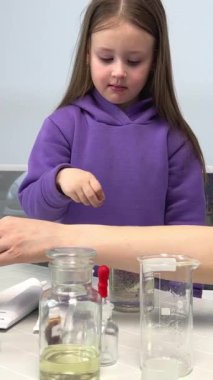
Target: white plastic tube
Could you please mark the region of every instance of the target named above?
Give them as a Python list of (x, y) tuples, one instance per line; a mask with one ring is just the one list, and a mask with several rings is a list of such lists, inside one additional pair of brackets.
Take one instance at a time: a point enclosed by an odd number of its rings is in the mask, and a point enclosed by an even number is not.
[(38, 279), (34, 278), (29, 278), (29, 279), (19, 283), (11, 287), (0, 292), (0, 329), (6, 329), (13, 325), (31, 312), (38, 307), (39, 300), (42, 289), (42, 284)]

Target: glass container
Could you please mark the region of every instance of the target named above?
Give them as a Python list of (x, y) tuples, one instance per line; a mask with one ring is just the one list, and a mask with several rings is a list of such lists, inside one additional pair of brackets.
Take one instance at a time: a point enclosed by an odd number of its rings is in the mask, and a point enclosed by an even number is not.
[(192, 335), (193, 323), (192, 300), (192, 271), (199, 266), (199, 262), (189, 257), (178, 255), (161, 254), (154, 256), (145, 256), (139, 257), (140, 267), (140, 321), (141, 347), (140, 354), (142, 373), (146, 379), (145, 374), (163, 370), (177, 373), (176, 377), (181, 377), (190, 373), (193, 367), (193, 349)]
[(39, 338), (40, 350), (40, 380), (85, 380), (99, 380), (100, 364), (101, 314), (101, 298), (98, 293), (92, 286), (92, 270), (94, 262), (95, 251), (87, 248), (57, 248), (48, 252), (48, 257), (50, 261), (49, 265), (51, 277), (51, 288), (43, 292), (41, 297), (39, 306), (40, 324), (40, 334)]
[(118, 336), (119, 332), (118, 325), (113, 321), (112, 316), (113, 304), (109, 302), (106, 300), (107, 301), (103, 303), (102, 308), (102, 324), (101, 347), (101, 366), (106, 366), (111, 365), (116, 363), (118, 358)]

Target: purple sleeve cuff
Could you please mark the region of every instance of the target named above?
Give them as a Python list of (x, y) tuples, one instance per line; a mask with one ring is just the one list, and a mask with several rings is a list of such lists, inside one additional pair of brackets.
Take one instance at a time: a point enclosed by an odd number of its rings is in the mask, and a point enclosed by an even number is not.
[(68, 168), (72, 166), (68, 164), (62, 164), (52, 169), (47, 173), (45, 175), (42, 182), (42, 193), (45, 200), (52, 207), (61, 207), (65, 206), (70, 203), (71, 199), (63, 194), (59, 192), (59, 191), (56, 186), (56, 176), (59, 170), (64, 168)]

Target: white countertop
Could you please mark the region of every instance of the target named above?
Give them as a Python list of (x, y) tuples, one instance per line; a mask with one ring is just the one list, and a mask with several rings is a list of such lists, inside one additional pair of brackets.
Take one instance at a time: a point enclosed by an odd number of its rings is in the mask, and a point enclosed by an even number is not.
[[(38, 315), (36, 310), (27, 317), (6, 331), (0, 330), (0, 379), (5, 380), (38, 380), (38, 334), (33, 334), (32, 330)], [(204, 299), (194, 299), (194, 368), (191, 374), (183, 378), (185, 380), (213, 380), (213, 291), (205, 291)], [(101, 368), (101, 380), (141, 380), (141, 372), (139, 368), (139, 314), (114, 313), (114, 320), (116, 320), (119, 326), (119, 360), (115, 365)], [(46, 280), (48, 275), (47, 268), (40, 266), (28, 264), (19, 264), (0, 268), (0, 290), (4, 289), (28, 278), (35, 277), (41, 280)]]

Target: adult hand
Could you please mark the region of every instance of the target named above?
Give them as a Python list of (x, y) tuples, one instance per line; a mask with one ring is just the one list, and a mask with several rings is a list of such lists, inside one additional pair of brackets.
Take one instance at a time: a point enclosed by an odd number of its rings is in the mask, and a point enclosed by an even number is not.
[(100, 207), (104, 203), (105, 197), (102, 187), (100, 183), (95, 176), (91, 173), (80, 169), (72, 168), (64, 168), (59, 171), (56, 178), (56, 183), (62, 192), (64, 194), (69, 197), (74, 201), (78, 203), (81, 203), (86, 206)]
[(60, 228), (66, 227), (57, 223), (53, 223), (45, 221), (22, 218), (10, 217), (8, 216), (0, 219), (0, 266), (16, 263), (44, 262), (48, 260), (45, 254), (46, 251), (54, 247), (60, 246)]

